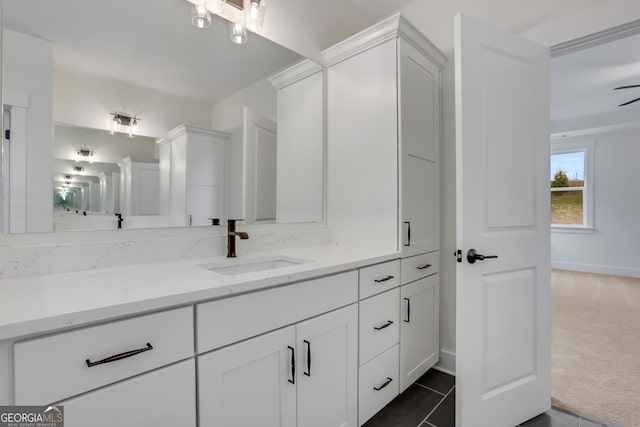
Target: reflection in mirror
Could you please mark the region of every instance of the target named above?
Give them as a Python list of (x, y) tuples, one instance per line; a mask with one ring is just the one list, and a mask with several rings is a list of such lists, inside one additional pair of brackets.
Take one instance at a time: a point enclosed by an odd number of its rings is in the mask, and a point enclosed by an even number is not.
[[(90, 129), (56, 123), (54, 127), (53, 158), (53, 192), (54, 222), (56, 231), (113, 229), (118, 227), (118, 217), (114, 214), (121, 213), (126, 217), (133, 215), (159, 215), (159, 198), (153, 195), (159, 195), (159, 165), (155, 138), (139, 136), (130, 139), (127, 134), (117, 133), (111, 135), (103, 130)], [(131, 188), (142, 192), (131, 197)]]
[[(299, 77), (291, 66), (302, 61), (299, 55), (250, 32), (245, 45), (231, 43), (228, 22), (214, 14), (210, 28), (198, 29), (191, 25), (192, 4), (185, 0), (55, 0), (3, 0), (3, 101), (10, 140), (3, 139), (3, 232), (16, 233), (62, 230), (211, 225), (209, 218), (244, 218), (251, 222), (322, 222), (323, 168), (322, 101), (322, 67), (305, 65)], [(128, 128), (108, 135), (116, 114), (137, 120), (135, 139), (128, 138)], [(291, 161), (300, 153), (306, 156), (302, 168), (292, 167)], [(77, 151), (95, 154), (91, 164), (84, 155), (77, 164), (74, 157)], [(311, 75), (318, 84), (292, 89)], [(188, 161), (199, 158), (197, 169)], [(207, 133), (206, 141), (197, 138)], [(122, 222), (114, 214), (122, 213)]]

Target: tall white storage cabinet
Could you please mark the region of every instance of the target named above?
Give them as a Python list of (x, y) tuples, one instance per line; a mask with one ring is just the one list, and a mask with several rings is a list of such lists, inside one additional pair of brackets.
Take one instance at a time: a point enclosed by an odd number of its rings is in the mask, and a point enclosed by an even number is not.
[(439, 360), (439, 274), (440, 220), (440, 71), (446, 60), (443, 54), (401, 16), (395, 15), (323, 52), (327, 68), (328, 134), (328, 220), (335, 243), (402, 251), (399, 302), (400, 308), (400, 393)]
[(186, 125), (181, 125), (169, 132), (168, 138), (158, 141), (160, 156), (160, 182), (161, 194), (160, 205), (162, 213), (166, 212), (175, 219), (176, 225), (189, 226), (211, 225), (211, 218), (224, 218), (225, 151), (230, 135), (223, 132)]

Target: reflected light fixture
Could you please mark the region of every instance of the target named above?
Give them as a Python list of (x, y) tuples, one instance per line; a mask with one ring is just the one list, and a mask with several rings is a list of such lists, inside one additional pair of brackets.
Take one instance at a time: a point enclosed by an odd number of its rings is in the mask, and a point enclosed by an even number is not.
[(85, 169), (83, 167), (79, 166), (74, 166), (72, 169), (75, 174), (85, 175)]
[(246, 43), (248, 38), (247, 35), (247, 30), (245, 26), (241, 24), (230, 22), (230, 29), (231, 33), (230, 38), (233, 43), (238, 44), (242, 44)]
[(89, 149), (83, 148), (81, 148), (76, 150), (75, 161), (77, 162), (84, 161), (88, 161), (89, 163), (93, 163), (95, 156), (95, 152)]
[(127, 134), (129, 138), (134, 138), (137, 131), (139, 118), (135, 116), (131, 116), (121, 113), (110, 113), (113, 117), (111, 124), (111, 128), (108, 133), (112, 135), (118, 132), (128, 133)]

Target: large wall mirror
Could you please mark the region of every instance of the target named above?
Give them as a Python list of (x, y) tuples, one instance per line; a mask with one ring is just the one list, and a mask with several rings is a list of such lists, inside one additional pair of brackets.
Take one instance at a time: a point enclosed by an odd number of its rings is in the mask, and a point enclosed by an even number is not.
[[(322, 67), (250, 31), (245, 44), (234, 44), (230, 36), (232, 24), (220, 16), (212, 14), (210, 27), (202, 29), (192, 26), (193, 4), (186, 0), (55, 0), (2, 0), (3, 24), (3, 91), (4, 119), (2, 197), (3, 233), (193, 226), (221, 224), (228, 218), (241, 218), (250, 223), (323, 222), (324, 169)], [(236, 11), (243, 3), (235, 0), (222, 3)]]

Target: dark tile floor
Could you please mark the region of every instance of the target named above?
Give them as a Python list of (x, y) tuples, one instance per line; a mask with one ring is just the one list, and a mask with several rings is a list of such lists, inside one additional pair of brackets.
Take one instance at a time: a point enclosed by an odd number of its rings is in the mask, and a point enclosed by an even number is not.
[[(400, 395), (367, 422), (362, 427), (455, 427), (455, 377), (435, 370), (431, 369)], [(584, 418), (553, 409), (517, 427), (620, 427), (614, 425)]]

